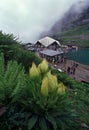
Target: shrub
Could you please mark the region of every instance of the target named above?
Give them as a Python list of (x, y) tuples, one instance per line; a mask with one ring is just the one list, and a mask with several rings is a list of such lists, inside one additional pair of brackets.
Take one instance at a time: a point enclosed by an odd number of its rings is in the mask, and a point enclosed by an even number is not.
[[(20, 130), (18, 129), (25, 130), (60, 130), (74, 130), (79, 129), (81, 123), (89, 124), (89, 118), (88, 111), (89, 103), (88, 99), (89, 85), (69, 81), (66, 80), (66, 84), (69, 82), (71, 82), (71, 86), (67, 86), (63, 83), (61, 81), (59, 77), (62, 73), (55, 72), (51, 72), (51, 71), (48, 66), (48, 64), (46, 60), (44, 60), (37, 66), (34, 62), (29, 70), (29, 75), (24, 73), (24, 68), (19, 64), (15, 61), (9, 61), (7, 65), (4, 64), (4, 55), (0, 53), (0, 103), (0, 107), (5, 106), (6, 110), (6, 112), (1, 115), (0, 122), (0, 129), (5, 130), (5, 129), (10, 130)], [(57, 74), (58, 79), (57, 81), (57, 77), (53, 74)], [(60, 83), (58, 83), (58, 80), (59, 80)]]
[(20, 43), (19, 41), (18, 43), (18, 39), (15, 39), (17, 38), (12, 35), (14, 34), (3, 34), (1, 31), (0, 34), (0, 52), (3, 53), (4, 53), (5, 63), (5, 64), (9, 63), (7, 62), (11, 60), (16, 60), (17, 62), (22, 64), (25, 68), (26, 72), (30, 71), (29, 70), (29, 66), (31, 66), (33, 61), (38, 65), (41, 61), (38, 57), (39, 56), (37, 56), (33, 53), (29, 51), (23, 49)]
[(61, 82), (62, 82), (66, 85), (69, 92), (70, 98), (71, 98), (73, 102), (73, 106), (76, 111), (78, 116), (77, 118), (78, 122), (81, 122), (81, 124), (84, 123), (88, 125), (89, 127), (89, 110), (88, 112), (89, 104), (89, 93), (88, 95), (89, 91), (89, 84), (88, 84), (77, 82), (63, 73), (61, 73), (58, 71), (54, 69), (52, 69), (52, 73), (57, 75), (58, 81)]
[[(25, 129), (32, 130), (38, 129), (39, 130), (59, 130), (57, 129), (63, 130), (63, 129), (65, 130), (75, 127), (75, 117), (76, 113), (74, 109), (73, 108), (72, 103), (70, 99), (66, 90), (66, 88), (62, 83), (58, 85), (57, 78), (55, 75), (51, 74), (50, 70), (49, 70), (47, 62), (45, 60), (40, 64), (39, 63), (38, 68), (33, 62), (33, 64), (30, 70), (29, 71), (29, 77), (27, 76), (24, 81), (23, 78), (20, 78), (19, 83), (12, 93), (12, 101), (13, 103), (17, 103), (24, 107), (25, 109), (30, 115), (28, 119), (27, 125), (25, 128)], [(16, 97), (18, 98), (15, 98)]]
[(6, 34), (1, 31), (0, 32), (0, 45), (14, 45), (15, 43), (15, 45), (19, 43), (21, 43), (17, 41), (19, 40), (12, 34)]
[(2, 52), (0, 55), (0, 104), (4, 103), (5, 104), (9, 103), (8, 102), (11, 98), (11, 94), (15, 88), (18, 82), (18, 80), (21, 74), (21, 77), (24, 73), (24, 69), (21, 65), (21, 64), (18, 65), (16, 61), (12, 61), (14, 62), (10, 61), (8, 62), (7, 66), (5, 66), (4, 61), (4, 56)]

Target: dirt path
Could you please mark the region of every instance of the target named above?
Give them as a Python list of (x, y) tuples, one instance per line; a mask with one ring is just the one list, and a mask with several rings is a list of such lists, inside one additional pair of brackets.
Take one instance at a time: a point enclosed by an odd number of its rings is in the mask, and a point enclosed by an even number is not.
[(63, 71), (67, 73), (67, 70), (69, 66), (71, 68), (75, 62), (76, 65), (77, 63), (78, 65), (78, 66), (75, 70), (75, 74), (70, 74), (68, 75), (76, 80), (76, 81), (89, 83), (89, 66), (81, 64), (77, 62), (71, 61), (73, 60), (66, 60), (66, 63), (59, 63), (57, 66), (58, 69), (62, 69)]

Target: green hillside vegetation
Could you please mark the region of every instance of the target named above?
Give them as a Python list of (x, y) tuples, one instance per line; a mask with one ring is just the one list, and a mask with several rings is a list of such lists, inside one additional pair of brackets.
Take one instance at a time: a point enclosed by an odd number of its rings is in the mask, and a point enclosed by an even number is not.
[[(4, 48), (4, 43), (0, 42), (0, 96), (0, 130), (81, 130), (82, 128), (82, 124), (89, 126), (89, 85), (84, 83), (79, 83), (75, 81), (69, 77), (65, 74), (55, 69), (49, 68), (48, 63), (45, 59), (41, 62), (39, 58), (33, 53), (26, 51), (20, 46), (18, 42), (12, 46), (12, 44), (10, 44), (6, 43), (8, 49)], [(5, 38), (6, 36), (2, 32), (0, 36), (4, 35)], [(11, 52), (15, 52), (14, 53), (12, 58)], [(7, 60), (7, 53), (9, 58)]]
[(78, 26), (74, 28), (73, 28), (70, 30), (66, 31), (62, 33), (59, 34), (62, 36), (74, 36), (84, 34), (89, 34), (89, 26), (87, 25), (80, 25), (82, 26)]
[(70, 45), (68, 44), (73, 45), (74, 45), (82, 47), (89, 47), (89, 39), (84, 39), (69, 37), (71, 38), (66, 37), (62, 37), (62, 38), (58, 40), (62, 42), (61, 43), (65, 45)]
[(15, 61), (10, 61), (8, 62), (6, 67), (4, 69), (4, 61), (3, 54), (1, 54), (0, 57), (0, 88), (0, 109), (4, 107), (5, 111), (1, 115), (0, 113), (1, 118), (0, 119), (0, 129), (5, 130), (20, 130), (18, 129), (25, 130), (37, 130), (35, 129), (42, 130), (73, 130), (80, 129), (82, 123), (89, 125), (89, 114), (88, 110), (89, 106), (89, 100), (88, 96), (89, 90), (89, 85), (80, 83), (78, 83), (68, 77), (64, 74), (61, 73), (56, 70), (52, 70), (52, 73), (50, 70), (46, 61), (44, 61), (37, 66), (34, 62), (32, 66), (29, 70), (29, 74), (25, 74), (24, 67), (23, 67)]
[(78, 26), (67, 31), (60, 33), (56, 34), (56, 36), (59, 40), (60, 42), (61, 40), (62, 44), (72, 44), (80, 46), (89, 47), (89, 27), (87, 24), (85, 25)]
[(26, 71), (28, 72), (29, 68), (29, 66), (31, 67), (33, 61), (35, 61), (36, 64), (39, 64), (41, 61), (38, 56), (31, 52), (23, 49), (23, 48), (20, 42), (19, 43), (17, 38), (12, 35), (14, 34), (5, 34), (5, 33), (3, 34), (1, 30), (0, 35), (0, 50), (1, 54), (2, 52), (4, 53), (5, 63), (6, 65), (8, 61), (11, 60), (15, 60), (19, 63), (20, 63), (24, 66)]

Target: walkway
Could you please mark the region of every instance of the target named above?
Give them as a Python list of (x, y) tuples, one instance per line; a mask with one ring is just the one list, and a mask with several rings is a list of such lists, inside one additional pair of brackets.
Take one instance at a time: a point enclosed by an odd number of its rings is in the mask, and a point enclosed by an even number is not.
[(61, 63), (57, 64), (56, 68), (58, 69), (59, 68), (63, 70), (63, 71), (67, 73), (67, 68), (70, 67), (71, 68), (72, 67), (74, 63), (78, 64), (78, 66), (75, 70), (75, 74), (69, 74), (69, 76), (76, 80), (76, 81), (89, 83), (89, 66), (78, 63), (71, 60), (66, 60), (66, 63)]

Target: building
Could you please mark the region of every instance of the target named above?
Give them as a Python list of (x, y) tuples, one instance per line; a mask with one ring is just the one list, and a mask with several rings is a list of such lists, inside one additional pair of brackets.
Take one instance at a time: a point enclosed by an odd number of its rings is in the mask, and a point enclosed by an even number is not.
[(61, 46), (61, 44), (59, 43), (60, 42), (52, 38), (47, 36), (48, 37), (45, 37), (37, 41), (35, 45), (35, 48), (39, 50), (48, 49), (56, 50), (60, 48)]
[(52, 38), (47, 36), (48, 37), (45, 37), (37, 41), (35, 45), (35, 49), (41, 58), (46, 58), (49, 62), (54, 63), (60, 62), (63, 57), (64, 52), (62, 51), (61, 47), (62, 47), (60, 43), (58, 43), (60, 42)]
[(46, 58), (49, 62), (53, 63), (57, 63), (60, 62), (63, 56), (64, 52), (61, 50), (59, 51), (55, 50), (57, 51), (53, 50), (48, 49), (44, 50), (39, 52), (39, 53), (42, 58)]
[(34, 44), (30, 43), (25, 44), (23, 45), (24, 49), (34, 52), (35, 52), (35, 49)]

